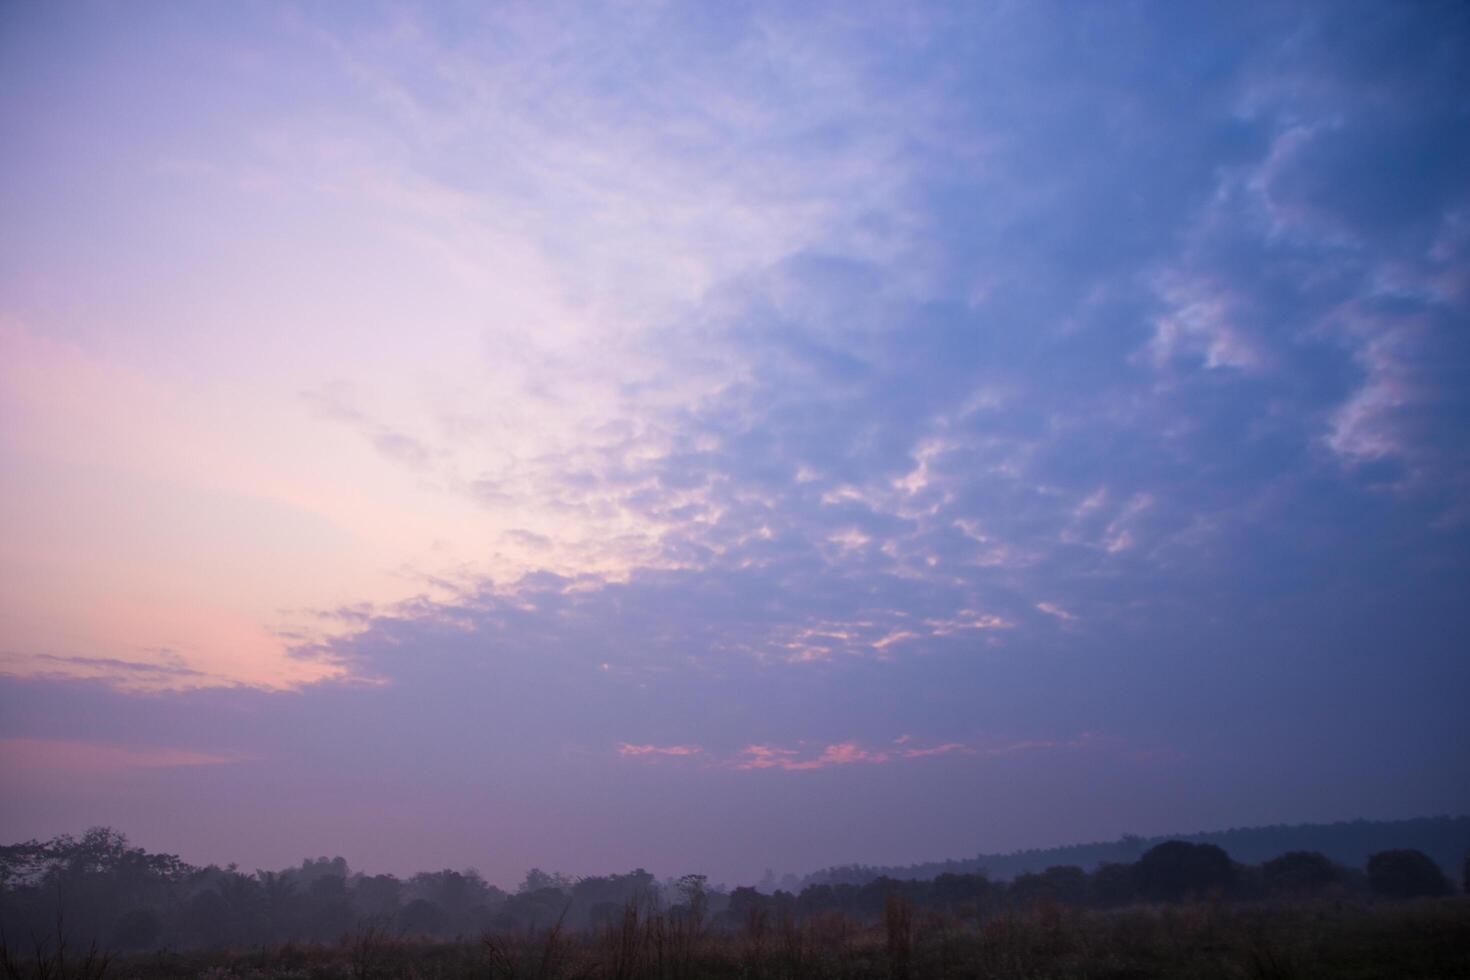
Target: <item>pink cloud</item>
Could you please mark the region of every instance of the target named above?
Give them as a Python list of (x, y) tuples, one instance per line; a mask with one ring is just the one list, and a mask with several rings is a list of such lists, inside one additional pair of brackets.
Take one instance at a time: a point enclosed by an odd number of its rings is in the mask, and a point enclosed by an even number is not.
[[(963, 743), (946, 743), (938, 746), (895, 749), (866, 749), (853, 740), (828, 745), (815, 755), (804, 755), (801, 750), (763, 744), (748, 745), (730, 765), (734, 769), (748, 770), (777, 768), (792, 771), (810, 770), (834, 766), (858, 764), (879, 764), (892, 761), (944, 754), (956, 751), (970, 751)], [(903, 735), (895, 744), (906, 745), (911, 737)]]
[(997, 758), (1032, 752), (1081, 750), (1111, 744), (1117, 741), (1094, 733), (1083, 733), (1071, 739), (1028, 739), (1005, 742), (972, 743), (953, 741), (929, 745), (915, 744), (911, 734), (900, 735), (884, 747), (870, 748), (853, 739), (811, 748), (806, 742), (790, 747), (768, 743), (751, 743), (732, 756), (723, 758), (707, 753), (700, 745), (664, 745), (619, 743), (618, 755), (625, 758), (701, 757), (705, 765), (741, 770), (763, 770), (806, 771), (838, 766), (899, 762), (955, 754), (987, 758)]
[(94, 773), (134, 769), (147, 769), (226, 764), (243, 760), (241, 756), (167, 747), (135, 747), (112, 743), (40, 738), (0, 738), (0, 767), (12, 773)]
[(1043, 601), (1036, 603), (1035, 608), (1046, 614), (1065, 621), (1074, 621), (1078, 618), (1066, 609), (1055, 603)]
[(651, 744), (645, 744), (637, 745), (625, 742), (619, 744), (618, 755), (625, 757), (638, 757), (661, 756), (684, 757), (692, 756), (702, 753), (702, 748), (697, 745), (676, 744), (663, 746)]
[(888, 761), (892, 756), (886, 751), (870, 751), (862, 748), (856, 743), (850, 741), (827, 746), (820, 756), (811, 762), (813, 768), (829, 765), (844, 765), (858, 763), (878, 763)]
[(947, 754), (953, 752), (973, 752), (970, 747), (962, 743), (952, 742), (930, 747), (905, 749), (900, 754), (905, 758), (915, 758)]
[(746, 758), (733, 764), (733, 768), (742, 769), (785, 768), (807, 768), (797, 764), (798, 751), (773, 746), (753, 744), (743, 749), (741, 755)]

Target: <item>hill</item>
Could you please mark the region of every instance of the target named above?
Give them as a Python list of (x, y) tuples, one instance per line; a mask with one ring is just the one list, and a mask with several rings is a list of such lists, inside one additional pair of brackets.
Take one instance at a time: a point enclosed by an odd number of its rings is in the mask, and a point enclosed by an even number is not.
[(1060, 865), (1077, 865), (1089, 871), (1103, 863), (1135, 861), (1146, 849), (1170, 839), (1219, 845), (1237, 862), (1258, 863), (1292, 850), (1318, 851), (1340, 864), (1361, 869), (1372, 853), (1395, 848), (1417, 848), (1430, 856), (1455, 880), (1470, 849), (1470, 816), (1440, 816), (1391, 821), (1356, 820), (1324, 824), (1275, 825), (1143, 838), (1129, 834), (1117, 840), (1001, 853), (981, 853), (971, 858), (895, 866), (842, 865), (823, 869), (805, 876), (800, 885), (849, 883), (859, 885), (883, 876), (898, 879), (931, 879), (943, 873), (985, 873), (998, 881)]

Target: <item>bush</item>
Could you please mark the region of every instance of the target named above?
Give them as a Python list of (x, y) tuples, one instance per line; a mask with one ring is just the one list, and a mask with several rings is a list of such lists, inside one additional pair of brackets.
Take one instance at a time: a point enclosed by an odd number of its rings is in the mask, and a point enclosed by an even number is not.
[(1367, 867), (1370, 886), (1373, 892), (1384, 897), (1402, 899), (1449, 894), (1452, 889), (1449, 881), (1436, 863), (1421, 851), (1409, 849), (1382, 851), (1371, 856)]
[(1117, 863), (1103, 863), (1092, 874), (1092, 892), (1096, 901), (1105, 906), (1113, 906), (1127, 904), (1135, 898), (1137, 885), (1133, 865)]
[(1153, 900), (1176, 901), (1190, 895), (1201, 895), (1214, 891), (1228, 891), (1234, 883), (1235, 873), (1233, 864), (1224, 850), (1212, 844), (1195, 844), (1183, 841), (1168, 841), (1152, 848), (1142, 856), (1135, 866), (1135, 881), (1140, 894)]
[(1262, 873), (1266, 889), (1273, 894), (1309, 894), (1342, 882), (1341, 872), (1327, 857), (1317, 852), (1293, 851), (1263, 863)]

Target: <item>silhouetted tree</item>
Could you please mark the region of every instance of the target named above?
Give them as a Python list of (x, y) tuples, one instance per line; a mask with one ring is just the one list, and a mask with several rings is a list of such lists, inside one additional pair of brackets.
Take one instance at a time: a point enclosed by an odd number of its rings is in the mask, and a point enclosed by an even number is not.
[(312, 881), (307, 892), (308, 926), (311, 934), (318, 939), (335, 939), (349, 930), (354, 920), (348, 897), (345, 878), (337, 875), (324, 875)]
[(1150, 848), (1135, 865), (1135, 878), (1139, 892), (1145, 897), (1156, 900), (1175, 901), (1189, 895), (1228, 890), (1234, 882), (1234, 866), (1225, 851), (1212, 844), (1195, 844), (1182, 841), (1169, 841)]
[(708, 907), (707, 876), (702, 874), (687, 874), (677, 880), (676, 889), (682, 899), (681, 909), (688, 917), (696, 930), (702, 925)]
[(1078, 866), (1055, 866), (1039, 874), (1025, 874), (1018, 876), (1012, 884), (1010, 896), (1019, 905), (1027, 905), (1043, 900), (1065, 904), (1078, 905), (1085, 903), (1088, 897), (1088, 881), (1086, 873)]
[(411, 897), (425, 899), (440, 907), (448, 918), (446, 929), (452, 933), (471, 933), (481, 931), (489, 922), (491, 907), (500, 905), (506, 897), (504, 892), (487, 884), (475, 869), (467, 869), (462, 872), (445, 869), (440, 871), (420, 873), (410, 879), (407, 885)]
[(297, 934), (297, 917), (298, 895), (294, 881), (282, 873), (257, 871), (256, 878), (260, 884), (269, 937), (276, 940), (292, 938)]
[(303, 859), (300, 869), (293, 869), (287, 873), (294, 877), (301, 888), (306, 889), (316, 880), (323, 877), (330, 877), (346, 879), (350, 873), (346, 860), (339, 856), (330, 859), (324, 856), (314, 859)]
[(571, 878), (559, 872), (549, 873), (537, 868), (532, 868), (527, 873), (523, 882), (519, 885), (517, 890), (518, 894), (526, 894), (552, 888), (559, 890), (570, 890), (573, 885)]
[(1374, 893), (1385, 897), (1402, 899), (1449, 894), (1452, 889), (1448, 880), (1437, 864), (1420, 850), (1400, 849), (1379, 852), (1370, 857), (1367, 867), (1370, 886)]
[(619, 920), (624, 908), (631, 905), (636, 909), (649, 909), (657, 894), (657, 882), (654, 876), (640, 868), (623, 875), (591, 876), (579, 879), (571, 888), (572, 908), (569, 923), (580, 921), (590, 925), (595, 925), (610, 919)]
[(1127, 904), (1137, 897), (1137, 885), (1133, 864), (1103, 863), (1091, 875), (1091, 889), (1094, 900), (1103, 905), (1113, 906)]
[(443, 932), (448, 922), (448, 916), (440, 906), (426, 899), (416, 899), (405, 906), (399, 916), (399, 927), (406, 934), (413, 936), (436, 936)]
[(268, 921), (262, 889), (258, 879), (241, 874), (232, 866), (218, 875), (215, 887), (224, 903), (226, 911), (226, 932), (230, 945), (247, 944), (252, 938), (261, 936), (268, 928)]
[(935, 903), (945, 907), (954, 907), (973, 904), (977, 905), (987, 897), (991, 890), (991, 883), (983, 874), (964, 874), (946, 873), (938, 876), (931, 882), (931, 894)]
[[(615, 929), (620, 921), (644, 922), (660, 896), (673, 904), (659, 920), (691, 939), (706, 925), (736, 931), (761, 942), (792, 928), (824, 928), (808, 924), (845, 917), (880, 924), (893, 902), (914, 910), (951, 909), (966, 917), (1010, 902), (1120, 905), (1139, 899), (1165, 901), (1222, 891), (1235, 900), (1310, 893), (1327, 887), (1394, 898), (1446, 894), (1454, 887), (1425, 850), (1392, 850), (1373, 854), (1367, 868), (1338, 864), (1320, 851), (1293, 850), (1256, 865), (1235, 865), (1219, 846), (1179, 841), (1160, 843), (1131, 864), (1101, 864), (1089, 875), (1076, 865), (1059, 865), (994, 884), (982, 874), (958, 873), (952, 861), (933, 880), (864, 878), (856, 866), (799, 892), (738, 888), (728, 893), (696, 874), (659, 882), (645, 870), (577, 879), (533, 869), (514, 897), (488, 884), (474, 870), (421, 873), (404, 882), (390, 875), (350, 875), (344, 859), (317, 858), (280, 873), (241, 874), (234, 866), (193, 868), (171, 855), (151, 855), (105, 827), (80, 835), (0, 846), (0, 931), (11, 936), (49, 935), (64, 902), (66, 933), (74, 944), (96, 940), (116, 950), (140, 951), (165, 947), (213, 946), (236, 947), (301, 939), (335, 940), (366, 919), (382, 929), (392, 923), (409, 935), (440, 938), (474, 935), (484, 930)], [(1435, 851), (1443, 865), (1462, 862), (1465, 885), (1470, 889), (1470, 859), (1446, 844)]]
[(155, 948), (162, 934), (163, 924), (158, 914), (151, 908), (134, 908), (122, 913), (112, 931), (111, 946), (117, 949), (127, 951), (145, 950)]
[(731, 893), (727, 911), (731, 924), (738, 925), (744, 923), (753, 909), (763, 909), (769, 905), (769, 898), (759, 892), (756, 888), (747, 886), (736, 887)]
[(1274, 894), (1305, 894), (1315, 892), (1339, 883), (1343, 880), (1340, 870), (1325, 856), (1317, 852), (1301, 851), (1292, 851), (1265, 862), (1262, 866), (1262, 879), (1267, 891)]
[(499, 930), (547, 928), (561, 920), (568, 907), (568, 895), (560, 888), (549, 887), (530, 892), (523, 892), (511, 897), (498, 909), (490, 920), (490, 925)]
[(186, 905), (184, 918), (189, 944), (210, 947), (224, 946), (230, 940), (229, 907), (216, 889), (210, 888), (195, 895)]
[(354, 908), (360, 915), (373, 919), (390, 922), (397, 916), (401, 902), (403, 883), (393, 875), (382, 874), (369, 877), (364, 875), (357, 877), (352, 884), (351, 899)]

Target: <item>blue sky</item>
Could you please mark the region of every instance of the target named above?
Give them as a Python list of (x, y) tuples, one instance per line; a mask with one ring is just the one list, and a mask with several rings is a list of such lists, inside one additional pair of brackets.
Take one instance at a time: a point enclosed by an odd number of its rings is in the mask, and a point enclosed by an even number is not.
[(1250, 824), (1465, 811), (1470, 403), (1470, 19), (1459, 4), (646, 5), (10, 6), (0, 13), (0, 214), (0, 635), (0, 759), (9, 773), (0, 829), (9, 840), (113, 823), (146, 845), (255, 868), (335, 852), (373, 870), (473, 864), (505, 884), (527, 869), (701, 871), (731, 882), (843, 861), (900, 862), (1086, 839)]

